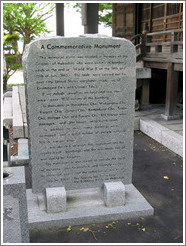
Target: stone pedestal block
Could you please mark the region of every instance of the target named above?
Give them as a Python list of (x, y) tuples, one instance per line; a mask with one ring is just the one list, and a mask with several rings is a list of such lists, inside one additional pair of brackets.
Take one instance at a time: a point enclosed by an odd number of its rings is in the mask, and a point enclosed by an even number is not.
[(46, 188), (46, 193), (47, 209), (47, 213), (51, 213), (64, 212), (66, 211), (66, 199), (67, 201), (66, 191), (64, 187), (56, 187), (52, 188)]
[(105, 205), (109, 207), (116, 206), (120, 206), (125, 204), (125, 187), (123, 183), (121, 182), (107, 182), (109, 183), (104, 183), (104, 197)]

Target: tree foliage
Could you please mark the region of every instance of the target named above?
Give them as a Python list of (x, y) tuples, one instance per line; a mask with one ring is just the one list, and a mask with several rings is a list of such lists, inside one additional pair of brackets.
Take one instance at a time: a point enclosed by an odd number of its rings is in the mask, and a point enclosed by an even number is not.
[(5, 34), (11, 34), (16, 33), (20, 34), (23, 39), (24, 43), (24, 48), (27, 43), (28, 43), (36, 38), (49, 32), (44, 21), (53, 15), (52, 14), (54, 8), (54, 4), (50, 3), (31, 3), (33, 2), (26, 3), (22, 3), (18, 2), (20, 3), (3, 3), (3, 27)]
[(104, 23), (105, 26), (112, 27), (112, 3), (99, 3), (99, 23)]
[(18, 50), (17, 42), (19, 39), (19, 35), (15, 33), (13, 34), (9, 34), (4, 36), (3, 39), (3, 49), (6, 50), (10, 51), (10, 49), (14, 50), (15, 55), (16, 54)]
[(14, 33), (13, 34), (9, 34), (3, 37), (3, 49), (8, 52), (7, 53), (5, 56), (5, 62), (6, 64), (3, 75), (3, 90), (6, 91), (7, 89), (7, 82), (10, 77), (22, 66), (21, 64), (21, 60), (19, 54), (17, 54), (18, 47), (16, 45), (19, 38), (19, 35)]

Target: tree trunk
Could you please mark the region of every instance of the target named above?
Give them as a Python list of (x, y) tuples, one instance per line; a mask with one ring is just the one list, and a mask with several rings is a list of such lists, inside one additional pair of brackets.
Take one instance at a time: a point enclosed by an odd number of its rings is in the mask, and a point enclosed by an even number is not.
[(23, 52), (24, 52), (26, 44), (29, 44), (32, 40), (30, 36), (25, 36), (27, 37), (24, 37)]
[(7, 80), (3, 80), (3, 92), (4, 94), (7, 90)]

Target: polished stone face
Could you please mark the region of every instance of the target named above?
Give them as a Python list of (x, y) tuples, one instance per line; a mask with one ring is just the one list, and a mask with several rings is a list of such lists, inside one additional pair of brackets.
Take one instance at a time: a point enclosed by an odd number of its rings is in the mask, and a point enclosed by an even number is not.
[(98, 187), (102, 187), (104, 182), (121, 181), (125, 184), (130, 184), (132, 180), (134, 112), (135, 92), (135, 49), (131, 42), (124, 39), (93, 36), (88, 35), (87, 37), (69, 38), (63, 38), (59, 37), (42, 39), (33, 42), (27, 46), (23, 57), (24, 77), (26, 88), (26, 94), (29, 134), (29, 151), (32, 168), (32, 184), (33, 192), (41, 192), (48, 187), (59, 187), (64, 186), (67, 190)]

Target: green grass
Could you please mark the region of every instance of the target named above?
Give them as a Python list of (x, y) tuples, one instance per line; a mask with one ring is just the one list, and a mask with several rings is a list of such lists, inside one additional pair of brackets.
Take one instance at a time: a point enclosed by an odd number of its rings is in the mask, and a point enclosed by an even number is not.
[(16, 86), (24, 86), (24, 83), (17, 83), (15, 84), (8, 84), (7, 86), (11, 87)]

